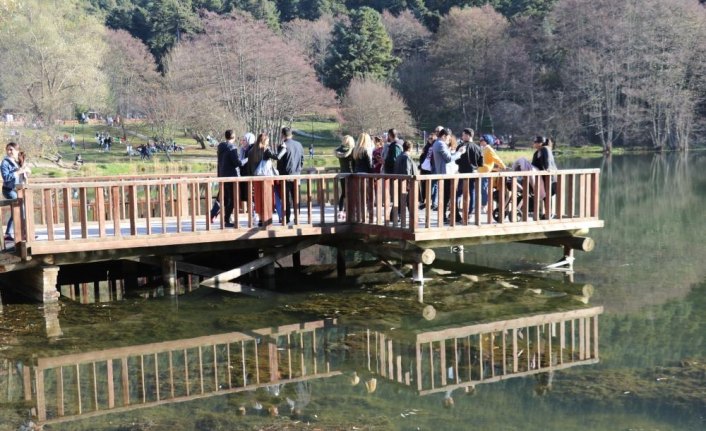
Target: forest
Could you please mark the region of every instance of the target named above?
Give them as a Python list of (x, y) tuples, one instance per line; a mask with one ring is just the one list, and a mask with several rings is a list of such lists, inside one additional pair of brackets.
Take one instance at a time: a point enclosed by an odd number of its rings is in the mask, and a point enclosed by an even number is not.
[(148, 121), (166, 137), (185, 130), (203, 146), (207, 135), (219, 135), (226, 127), (251, 131), (273, 130), (296, 119), (312, 117), (339, 120), (343, 133), (375, 132), (394, 127), (410, 137), (441, 124), (456, 130), (469, 126), (480, 132), (514, 137), (521, 143), (536, 134), (551, 136), (561, 146), (601, 145), (606, 153), (618, 146), (684, 150), (702, 145), (706, 117), (706, 13), (701, 0), (106, 0), (0, 0), (0, 112), (20, 114), (33, 122), (50, 125), (92, 111)]

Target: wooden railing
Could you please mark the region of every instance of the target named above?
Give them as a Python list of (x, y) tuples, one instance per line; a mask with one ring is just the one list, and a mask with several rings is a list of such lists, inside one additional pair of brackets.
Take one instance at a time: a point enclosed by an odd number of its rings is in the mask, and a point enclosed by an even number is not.
[[(67, 244), (91, 241), (95, 248), (99, 242), (106, 249), (108, 242), (130, 242), (130, 247), (157, 245), (151, 239), (158, 237), (163, 245), (197, 242), (216, 233), (221, 236), (226, 228), (225, 216), (212, 223), (209, 212), (213, 198), (224, 195), (224, 184), (232, 182), (236, 210), (232, 213), (233, 232), (275, 230), (274, 235), (292, 235), (283, 216), (287, 212), (286, 181), (292, 181), (296, 190), (290, 224), (300, 230), (295, 234), (313, 234), (332, 233), (331, 228), (353, 227), (363, 233), (388, 233), (412, 240), (417, 233), (453, 228), (459, 236), (464, 228), (468, 233), (499, 226), (557, 225), (569, 221), (598, 221), (599, 201), (599, 169), (551, 172), (505, 172), (485, 174), (431, 175), (414, 177), (374, 174), (320, 174), (285, 177), (254, 177), (220, 178), (207, 174), (160, 174), (114, 178), (37, 179), (17, 190), (27, 217), (15, 217), (21, 251), (39, 244), (63, 244), (57, 251), (73, 251)], [(421, 200), (430, 203), (433, 182), (438, 184), (438, 208), (419, 208)], [(472, 209), (472, 200), (482, 201), (482, 181), (489, 181), (487, 211), (477, 205)], [(339, 217), (338, 201), (344, 185), (346, 189), (343, 217)], [(276, 195), (281, 197), (282, 212), (279, 219), (273, 218)], [(254, 208), (255, 190), (262, 190), (262, 208)], [(449, 189), (451, 193), (448, 222), (443, 207)], [(243, 187), (248, 197), (242, 203), (238, 191)], [(422, 200), (421, 188), (426, 190)]]
[[(413, 177), (390, 175), (355, 175), (351, 180), (351, 197), (352, 223), (381, 226), (407, 230), (411, 232), (435, 227), (476, 226), (495, 223), (506, 224), (572, 219), (598, 220), (599, 204), (599, 169), (582, 169), (551, 172), (505, 172), (478, 174), (428, 175)], [(482, 181), (488, 181), (487, 204), (485, 209), (482, 205), (471, 206), (473, 201), (482, 203)], [(444, 211), (447, 188), (452, 195), (448, 205), (448, 222)], [(435, 208), (431, 205), (434, 182), (438, 191), (437, 204)], [(419, 202), (428, 203), (424, 209), (419, 208)], [(425, 195), (421, 196), (421, 189), (425, 189)]]

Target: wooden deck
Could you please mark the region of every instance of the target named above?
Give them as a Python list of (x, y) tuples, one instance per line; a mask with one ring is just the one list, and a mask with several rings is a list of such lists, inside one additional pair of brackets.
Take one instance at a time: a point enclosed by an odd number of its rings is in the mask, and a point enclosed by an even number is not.
[[(285, 189), (284, 177), (273, 178), (251, 177), (232, 179), (217, 178), (211, 175), (153, 175), (113, 178), (39, 179), (19, 190), (19, 203), (3, 208), (3, 223), (11, 210), (28, 217), (15, 216), (15, 237), (17, 241), (14, 253), (26, 260), (39, 256), (78, 253), (84, 255), (107, 250), (117, 254), (124, 250), (144, 252), (151, 248), (228, 243), (239, 248), (254, 240), (276, 241), (280, 239), (305, 236), (344, 237), (378, 241), (402, 240), (430, 246), (458, 243), (484, 243), (534, 239), (555, 236), (569, 236), (577, 231), (604, 226), (599, 217), (599, 170), (566, 170), (554, 173), (558, 178), (555, 195), (548, 194), (550, 177), (548, 173), (511, 172), (446, 176), (433, 175), (416, 177), (364, 174), (322, 174), (291, 177), (299, 191), (294, 206), (292, 225), (288, 226), (275, 215), (273, 194), (275, 188), (283, 197)], [(224, 182), (232, 181), (247, 184), (252, 203), (255, 183), (263, 183), (264, 206), (262, 221), (257, 218), (252, 204), (243, 202), (240, 210), (232, 215), (234, 227), (226, 227), (221, 216), (212, 223), (209, 213), (213, 198), (223, 191)], [(450, 212), (463, 214), (462, 220), (444, 221), (443, 207), (419, 209), (421, 183), (450, 181), (453, 191), (460, 185), (461, 197), (450, 201)], [(502, 187), (494, 187), (496, 200), (490, 199), (487, 213), (482, 213), (479, 205), (470, 213), (471, 183), (475, 183), (476, 200), (480, 200), (480, 181), (486, 178)], [(337, 203), (342, 184), (346, 185), (347, 197), (344, 201), (345, 218), (337, 217)], [(444, 202), (443, 187), (439, 186), (439, 202)], [(430, 202), (430, 186), (426, 198)]]

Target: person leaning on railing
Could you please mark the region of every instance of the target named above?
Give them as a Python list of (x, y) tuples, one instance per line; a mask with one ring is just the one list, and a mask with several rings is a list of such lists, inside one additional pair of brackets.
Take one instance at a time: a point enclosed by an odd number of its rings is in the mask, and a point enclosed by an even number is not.
[[(478, 173), (496, 172), (501, 171), (506, 169), (506, 165), (504, 163), (499, 157), (496, 152), (492, 147), (494, 139), (489, 135), (482, 135), (479, 140), (479, 144), (482, 150), (483, 155), (482, 160), (482, 165), (478, 167)], [(484, 177), (481, 181), (481, 186), (482, 204), (485, 211), (488, 200), (489, 179)]]
[[(0, 164), (0, 171), (2, 175), (3, 183), (2, 189), (3, 197), (7, 199), (15, 199), (18, 197), (15, 188), (17, 184), (21, 184), (24, 178), (32, 172), (28, 166), (20, 166), (18, 162), (19, 152), (19, 147), (15, 142), (9, 142), (6, 147), (6, 156)], [(4, 236), (5, 241), (14, 241), (13, 235), (14, 229), (14, 221), (11, 213)]]

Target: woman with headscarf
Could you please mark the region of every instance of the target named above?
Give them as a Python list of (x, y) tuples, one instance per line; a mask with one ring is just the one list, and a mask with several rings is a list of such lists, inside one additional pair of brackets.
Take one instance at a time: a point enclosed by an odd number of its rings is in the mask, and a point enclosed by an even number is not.
[[(250, 149), (248, 153), (248, 167), (252, 175), (265, 175), (269, 177), (275, 175), (274, 170), (262, 173), (257, 170), (259, 163), (264, 160), (277, 161), (276, 156), (269, 146), (269, 139), (268, 135), (264, 133), (260, 133), (257, 137), (255, 142)], [(258, 226), (263, 226), (263, 220), (265, 220), (264, 195), (264, 191), (273, 189), (274, 179), (268, 179), (254, 182), (254, 199), (255, 211), (259, 217)]]

